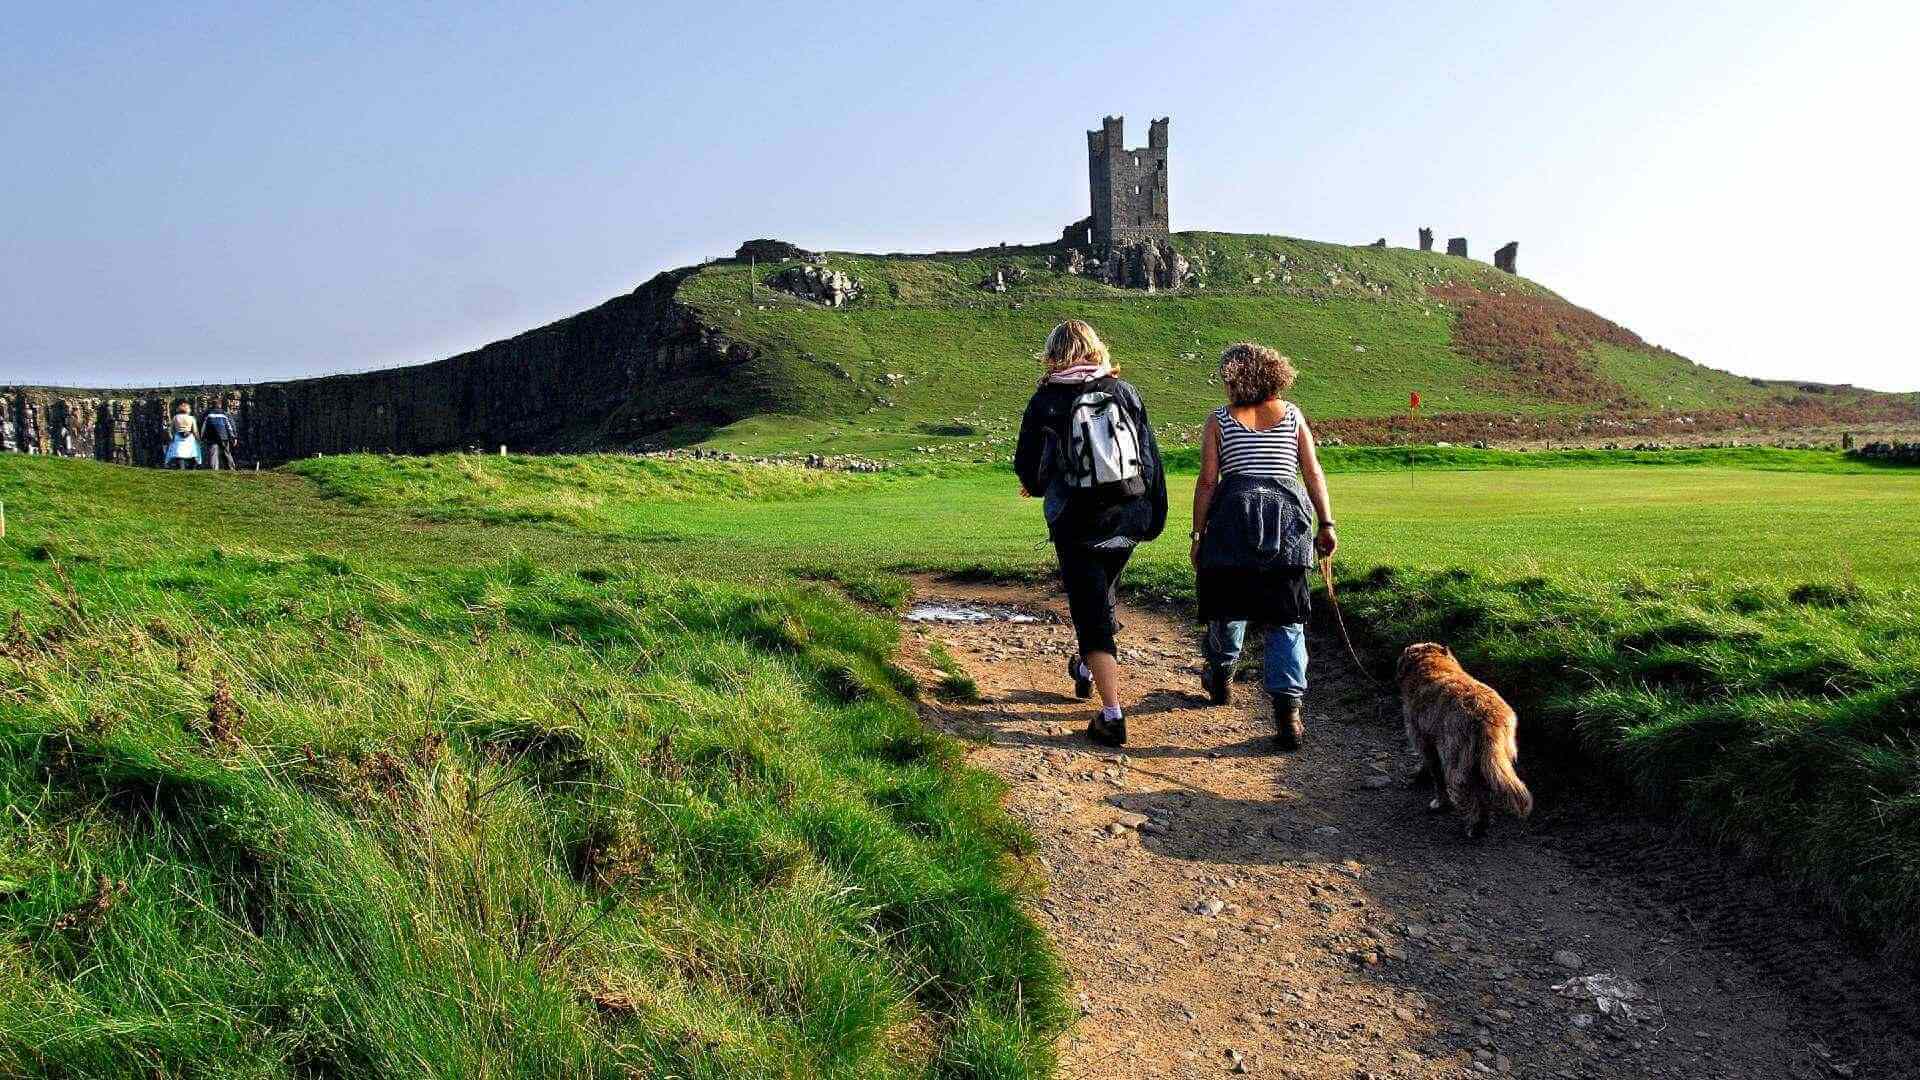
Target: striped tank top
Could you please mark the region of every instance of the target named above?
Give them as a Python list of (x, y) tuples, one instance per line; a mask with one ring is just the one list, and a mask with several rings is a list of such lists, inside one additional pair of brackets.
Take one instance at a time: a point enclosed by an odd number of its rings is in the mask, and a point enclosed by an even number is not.
[(1231, 474), (1286, 479), (1292, 479), (1298, 471), (1298, 450), (1299, 412), (1290, 401), (1281, 420), (1271, 428), (1262, 431), (1248, 428), (1233, 417), (1230, 408), (1224, 406), (1215, 411), (1220, 433), (1219, 471), (1222, 476)]

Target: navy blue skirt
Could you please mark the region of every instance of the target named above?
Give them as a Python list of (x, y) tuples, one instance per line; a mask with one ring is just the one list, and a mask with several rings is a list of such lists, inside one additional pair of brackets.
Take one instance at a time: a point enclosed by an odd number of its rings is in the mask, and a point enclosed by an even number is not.
[(1222, 478), (1209, 509), (1207, 529), (1199, 550), (1197, 588), (1201, 618), (1208, 620), (1248, 621), (1269, 626), (1304, 622), (1311, 610), (1309, 575), (1313, 561), (1311, 514), (1306, 494), (1299, 484), (1272, 478), (1232, 475)]

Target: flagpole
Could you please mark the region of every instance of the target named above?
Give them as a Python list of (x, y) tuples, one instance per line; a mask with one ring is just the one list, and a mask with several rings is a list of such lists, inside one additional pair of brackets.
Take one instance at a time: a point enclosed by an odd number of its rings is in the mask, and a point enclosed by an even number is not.
[(1408, 439), (1406, 447), (1410, 493), (1415, 489), (1414, 475), (1413, 440), (1416, 423), (1416, 414), (1421, 400), (1418, 391), (1411, 391), (1409, 399), (1409, 408), (1408, 412), (1409, 422)]

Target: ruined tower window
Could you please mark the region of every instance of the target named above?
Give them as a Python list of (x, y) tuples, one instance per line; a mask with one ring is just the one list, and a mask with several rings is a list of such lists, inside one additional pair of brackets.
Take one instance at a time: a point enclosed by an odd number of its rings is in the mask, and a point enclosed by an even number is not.
[(1132, 163), (1135, 167), (1139, 167), (1140, 161), (1139, 156), (1135, 154), (1132, 159)]
[(1138, 195), (1141, 193), (1141, 185), (1135, 184), (1133, 190), (1133, 194)]

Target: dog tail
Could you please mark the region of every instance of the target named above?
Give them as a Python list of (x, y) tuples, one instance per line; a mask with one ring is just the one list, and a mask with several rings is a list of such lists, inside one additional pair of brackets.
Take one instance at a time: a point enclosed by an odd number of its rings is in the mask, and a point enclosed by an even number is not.
[(1482, 739), (1480, 749), (1480, 767), (1483, 779), (1493, 804), (1517, 817), (1526, 818), (1533, 810), (1533, 797), (1514, 769), (1517, 750), (1510, 735), (1505, 738)]

